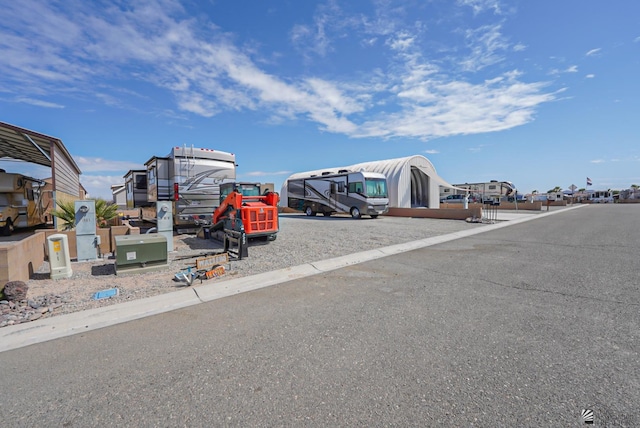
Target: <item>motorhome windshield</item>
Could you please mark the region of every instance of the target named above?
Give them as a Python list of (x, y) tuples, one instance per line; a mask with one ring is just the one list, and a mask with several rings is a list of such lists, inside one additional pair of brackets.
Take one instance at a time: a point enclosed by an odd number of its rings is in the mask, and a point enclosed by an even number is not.
[(365, 178), (366, 188), (366, 196), (369, 197), (386, 198), (388, 197), (386, 180), (381, 178)]

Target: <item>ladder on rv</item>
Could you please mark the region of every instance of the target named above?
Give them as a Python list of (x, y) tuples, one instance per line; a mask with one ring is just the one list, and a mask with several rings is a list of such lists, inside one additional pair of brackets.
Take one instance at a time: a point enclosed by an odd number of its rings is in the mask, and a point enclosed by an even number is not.
[(180, 159), (180, 174), (183, 179), (182, 181), (183, 183), (187, 181), (192, 178), (192, 170), (194, 169), (196, 161), (196, 157), (194, 152), (194, 148), (193, 143), (190, 148), (190, 154), (186, 145), (187, 144), (183, 144), (183, 155)]

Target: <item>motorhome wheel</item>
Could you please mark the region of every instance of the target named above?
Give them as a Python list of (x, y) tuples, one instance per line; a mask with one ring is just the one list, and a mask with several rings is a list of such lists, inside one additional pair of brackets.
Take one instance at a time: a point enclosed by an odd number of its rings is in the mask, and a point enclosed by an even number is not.
[(358, 208), (357, 207), (353, 207), (350, 212), (353, 219), (359, 219), (361, 216), (361, 214)]
[(315, 214), (310, 206), (307, 206), (305, 210), (305, 214), (308, 216), (314, 216)]

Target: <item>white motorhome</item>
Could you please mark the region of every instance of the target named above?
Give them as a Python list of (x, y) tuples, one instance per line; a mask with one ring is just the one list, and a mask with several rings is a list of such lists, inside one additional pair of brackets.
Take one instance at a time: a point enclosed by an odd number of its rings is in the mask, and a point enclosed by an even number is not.
[(15, 228), (22, 228), (35, 226), (45, 223), (44, 209), (42, 205), (42, 194), (41, 190), (45, 183), (44, 181), (15, 173), (8, 173), (0, 169), (0, 233), (5, 236), (11, 235)]
[(147, 174), (147, 200), (152, 206), (142, 208), (142, 217), (146, 220), (154, 221), (156, 216), (155, 203), (159, 201), (173, 201), (174, 228), (183, 229), (211, 223), (213, 212), (220, 204), (220, 184), (224, 181), (234, 181), (236, 176), (235, 155), (227, 152), (203, 148), (185, 147), (174, 147), (167, 157), (153, 157), (145, 163)]
[(287, 207), (304, 212), (309, 216), (314, 216), (318, 213), (329, 216), (335, 213), (348, 213), (354, 218), (360, 218), (363, 214), (375, 218), (387, 212), (389, 203), (386, 178), (384, 174), (364, 171), (357, 172), (353, 171), (342, 170), (337, 173), (326, 172), (319, 175), (289, 179), (286, 184)]

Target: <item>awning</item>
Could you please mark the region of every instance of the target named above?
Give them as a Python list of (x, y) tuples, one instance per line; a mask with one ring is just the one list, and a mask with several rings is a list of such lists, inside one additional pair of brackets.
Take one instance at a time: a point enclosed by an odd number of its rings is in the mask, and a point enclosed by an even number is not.
[(6, 157), (36, 164), (48, 167), (52, 167), (52, 149), (62, 151), (70, 161), (79, 175), (81, 173), (80, 169), (59, 139), (22, 128), (2, 122), (0, 122), (0, 157)]

